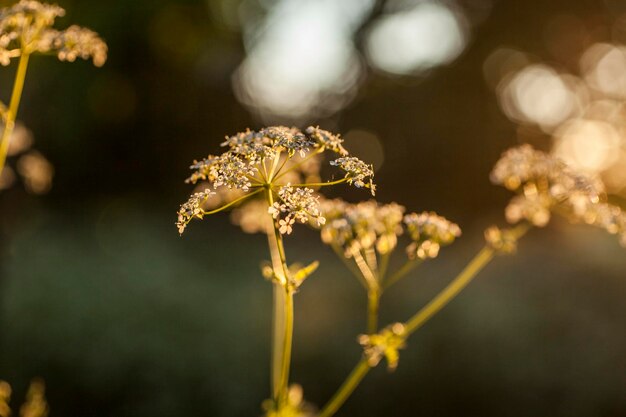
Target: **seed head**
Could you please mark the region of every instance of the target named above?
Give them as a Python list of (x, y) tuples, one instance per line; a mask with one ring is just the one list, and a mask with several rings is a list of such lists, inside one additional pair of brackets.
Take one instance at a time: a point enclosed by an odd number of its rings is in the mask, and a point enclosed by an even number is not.
[(433, 212), (424, 212), (420, 214), (412, 213), (404, 216), (404, 222), (409, 235), (413, 241), (407, 248), (407, 253), (410, 259), (418, 258), (423, 260), (436, 257), (441, 247), (453, 243), (455, 239), (461, 235), (461, 230), (458, 225), (449, 221), (445, 218)]
[(618, 207), (605, 202), (604, 186), (600, 180), (575, 171), (556, 157), (534, 149), (529, 145), (524, 145), (506, 151), (496, 164), (491, 174), (492, 181), (518, 193), (510, 202), (505, 211), (506, 218), (511, 224), (525, 220), (536, 226), (542, 227), (548, 224), (553, 212), (562, 215), (572, 222), (581, 222), (603, 228), (612, 234), (619, 234), (622, 242), (626, 241), (626, 214)]
[(24, 54), (55, 52), (59, 60), (73, 62), (78, 58), (87, 59), (91, 58), (94, 64), (99, 67), (103, 65), (107, 58), (107, 47), (104, 41), (94, 32), (88, 29), (73, 25), (65, 30), (57, 30), (53, 28), (56, 18), (65, 15), (65, 10), (56, 5), (44, 4), (31, 0), (22, 0), (16, 4), (0, 10), (0, 64), (8, 65), (11, 59)]
[[(236, 202), (242, 204), (238, 209), (237, 218), (258, 219), (258, 206), (249, 208), (256, 211), (254, 215), (243, 216), (243, 211), (247, 209), (246, 193), (256, 194), (262, 190), (273, 195), (275, 203), (269, 209), (270, 213), (278, 223), (281, 233), (290, 234), (295, 222), (306, 223), (312, 219), (319, 226), (326, 220), (319, 208), (318, 198), (313, 189), (335, 184), (321, 182), (319, 173), (322, 154), (326, 151), (344, 156), (349, 155), (341, 144), (342, 140), (337, 135), (311, 126), (302, 132), (295, 128), (275, 126), (255, 131), (248, 130), (226, 138), (221, 145), (225, 150), (220, 156), (211, 155), (191, 165), (192, 175), (185, 181), (211, 190), (211, 197), (203, 195), (199, 205), (195, 193), (181, 208), (185, 214), (191, 206), (194, 210), (190, 218), (202, 218), (206, 207), (215, 207), (214, 201), (230, 206), (225, 189), (237, 191)], [(374, 190), (372, 167), (356, 158), (347, 156), (334, 161), (330, 165), (338, 166), (346, 172), (345, 181), (358, 187), (367, 187)], [(265, 227), (260, 221), (253, 225), (246, 221), (246, 231), (262, 231)], [(269, 210), (265, 205), (265, 214)]]

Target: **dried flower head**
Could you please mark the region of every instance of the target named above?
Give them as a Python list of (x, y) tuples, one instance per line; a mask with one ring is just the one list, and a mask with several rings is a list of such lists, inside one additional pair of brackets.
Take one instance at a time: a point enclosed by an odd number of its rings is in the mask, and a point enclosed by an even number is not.
[(602, 201), (606, 198), (602, 182), (598, 179), (589, 177), (573, 170), (564, 162), (553, 156), (534, 149), (529, 145), (523, 145), (505, 152), (495, 166), (491, 174), (492, 181), (517, 193), (505, 210), (506, 219), (512, 224), (524, 220), (538, 227), (546, 226), (554, 212), (562, 215), (572, 222), (582, 222), (603, 228), (612, 234), (619, 234), (623, 244), (626, 240), (626, 214), (618, 207)]
[(321, 227), (321, 237), (324, 243), (334, 245), (343, 248), (347, 257), (351, 257), (354, 251), (367, 250), (374, 248), (381, 254), (387, 254), (395, 249), (399, 236), (403, 233), (402, 220), (405, 208), (395, 203), (381, 204), (373, 200), (352, 204), (347, 203), (339, 198), (332, 200), (323, 200), (322, 209), (327, 219), (326, 224)]
[(326, 220), (321, 214), (319, 207), (319, 196), (314, 196), (314, 190), (309, 188), (292, 188), (289, 184), (280, 188), (278, 192), (279, 200), (267, 209), (274, 219), (282, 217), (279, 221), (280, 233), (285, 234), (290, 234), (292, 230), (292, 225), (297, 221), (303, 224), (313, 220), (319, 225), (323, 225)]
[(364, 354), (367, 359), (368, 363), (371, 367), (376, 367), (383, 357), (386, 359), (389, 370), (396, 370), (399, 360), (399, 350), (404, 348), (406, 336), (405, 331), (405, 326), (401, 323), (395, 323), (388, 326), (376, 334), (366, 335), (359, 336), (359, 343), (364, 347)]
[[(289, 234), (296, 222), (305, 223), (312, 220), (321, 226), (326, 219), (319, 207), (318, 197), (314, 190), (326, 186), (344, 182), (374, 190), (372, 166), (350, 156), (351, 162), (337, 162), (348, 154), (341, 144), (342, 140), (337, 136), (317, 128), (310, 127), (303, 132), (295, 128), (275, 126), (255, 131), (248, 130), (226, 138), (221, 145), (226, 150), (219, 156), (211, 155), (191, 165), (192, 173), (186, 182), (201, 185), (202, 189), (210, 189), (216, 197), (198, 199), (195, 194), (181, 208), (177, 225), (181, 234), (192, 217), (200, 218), (207, 213), (208, 208), (223, 204), (217, 211), (246, 202), (240, 209), (246, 211), (248, 197), (264, 192), (267, 200), (272, 202), (265, 209), (276, 221), (281, 233)], [(320, 158), (327, 151), (342, 156), (331, 163), (344, 171), (343, 179), (329, 182), (319, 182)], [(246, 219), (258, 219), (257, 224), (247, 223), (246, 229), (250, 231), (261, 231), (266, 228), (256, 214)], [(231, 199), (223, 190), (234, 190), (237, 195)], [(242, 211), (238, 211), (237, 218), (243, 218)], [(258, 211), (258, 205), (249, 208)], [(364, 167), (359, 171), (358, 166)]]
[(458, 225), (433, 212), (424, 212), (419, 214), (413, 213), (404, 216), (404, 222), (409, 235), (413, 242), (407, 248), (407, 253), (410, 259), (418, 258), (423, 260), (436, 257), (441, 247), (453, 243), (455, 239), (461, 235), (461, 230)]
[(373, 196), (375, 193), (375, 186), (373, 183), (373, 174), (374, 176), (373, 166), (367, 164), (355, 157), (342, 157), (330, 162), (331, 165), (337, 166), (341, 169), (346, 172), (346, 177), (349, 183), (354, 185), (359, 188), (364, 187), (370, 188)]
[(0, 10), (0, 64), (8, 65), (11, 59), (23, 54), (42, 53), (56, 53), (60, 60), (73, 62), (76, 58), (87, 59), (91, 58), (95, 66), (101, 66), (105, 63), (107, 56), (107, 46), (95, 32), (75, 25), (61, 31), (52, 28), (57, 17), (62, 17), (65, 13), (64, 9), (56, 5), (45, 4), (31, 0), (22, 0), (14, 5)]

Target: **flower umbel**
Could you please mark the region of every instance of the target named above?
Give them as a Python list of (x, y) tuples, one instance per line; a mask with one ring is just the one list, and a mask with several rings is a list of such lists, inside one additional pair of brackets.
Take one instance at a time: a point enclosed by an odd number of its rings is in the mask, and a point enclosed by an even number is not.
[(76, 58), (92, 59), (95, 66), (101, 67), (107, 59), (107, 46), (96, 33), (88, 29), (73, 25), (65, 30), (60, 31), (52, 28), (57, 17), (65, 16), (65, 10), (57, 5), (44, 4), (34, 0), (22, 0), (16, 4), (5, 8), (0, 11), (0, 64), (8, 65), (11, 59), (24, 54), (41, 53), (55, 53), (60, 60), (73, 62)]
[(413, 241), (407, 248), (407, 253), (410, 259), (418, 258), (421, 259), (436, 258), (441, 247), (451, 244), (455, 239), (461, 235), (461, 230), (458, 225), (447, 220), (447, 219), (432, 212), (424, 212), (420, 214), (412, 213), (405, 216), (404, 221), (409, 235)]
[(280, 199), (267, 209), (274, 219), (282, 217), (279, 221), (279, 230), (281, 234), (290, 234), (292, 231), (292, 225), (297, 221), (304, 224), (312, 220), (319, 225), (323, 225), (327, 220), (321, 215), (319, 201), (319, 196), (314, 196), (314, 190), (310, 188), (296, 188), (292, 187), (288, 185), (281, 187), (278, 193)]
[(507, 220), (512, 224), (525, 220), (538, 227), (546, 226), (553, 212), (562, 215), (572, 222), (582, 222), (602, 228), (612, 234), (620, 234), (621, 243), (626, 246), (626, 214), (618, 207), (607, 203), (602, 182), (575, 171), (556, 157), (534, 149), (529, 145), (523, 145), (505, 152), (495, 166), (491, 174), (492, 181), (516, 192), (517, 196), (513, 197), (505, 211)]
[[(348, 154), (341, 144), (342, 140), (336, 135), (311, 126), (303, 132), (295, 128), (274, 126), (255, 131), (248, 130), (229, 137), (220, 145), (226, 150), (219, 156), (211, 155), (191, 165), (192, 174), (186, 181), (193, 184), (201, 183), (202, 189), (209, 189), (217, 196), (211, 200), (210, 195), (193, 195), (181, 208), (177, 225), (181, 234), (193, 217), (199, 218), (208, 213), (208, 208), (217, 206), (216, 201), (224, 205), (210, 212), (216, 212), (246, 201), (249, 196), (265, 191), (266, 210), (277, 223), (280, 234), (290, 234), (295, 223), (305, 223), (313, 219), (319, 226), (325, 222), (315, 190), (319, 188), (344, 182), (360, 187), (364, 186), (374, 189), (372, 167), (356, 158), (350, 156), (349, 171), (343, 179), (329, 182), (319, 182), (319, 160), (322, 154), (327, 151), (343, 156)], [(264, 225), (247, 222), (246, 228), (251, 231), (264, 231)], [(256, 214), (246, 219), (261, 219)], [(249, 206), (258, 211), (258, 206)], [(243, 218), (240, 210), (237, 217)]]

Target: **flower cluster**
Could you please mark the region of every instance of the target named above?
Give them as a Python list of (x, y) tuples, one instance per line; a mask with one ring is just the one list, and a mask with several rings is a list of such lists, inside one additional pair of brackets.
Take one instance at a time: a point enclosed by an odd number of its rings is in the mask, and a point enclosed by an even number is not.
[(618, 207), (604, 202), (604, 186), (600, 181), (576, 172), (556, 157), (534, 149), (529, 145), (523, 145), (505, 152), (495, 166), (490, 176), (494, 183), (500, 184), (517, 193), (506, 208), (505, 214), (508, 221), (515, 224), (523, 219), (538, 227), (544, 226), (549, 222), (552, 213), (562, 214), (572, 222), (582, 222), (603, 228), (612, 234), (620, 234), (622, 244), (626, 246), (626, 214)]
[(214, 192), (209, 189), (205, 189), (204, 191), (194, 193), (180, 208), (178, 212), (178, 218), (177, 225), (180, 233), (182, 234), (187, 224), (194, 218), (202, 219), (205, 213), (205, 211), (201, 208), (203, 204)]
[(373, 196), (375, 193), (375, 186), (373, 183), (373, 174), (374, 176), (373, 166), (367, 164), (355, 157), (342, 157), (330, 162), (332, 165), (337, 166), (347, 173), (347, 178), (349, 183), (354, 185), (359, 188), (364, 187), (370, 188)]
[(359, 336), (359, 343), (364, 347), (364, 354), (367, 359), (368, 363), (371, 367), (377, 366), (383, 357), (386, 359), (389, 370), (396, 370), (399, 360), (399, 350), (405, 348), (405, 326), (401, 323), (395, 323), (388, 326), (378, 333), (370, 335), (363, 335)]
[(496, 226), (492, 226), (485, 230), (484, 237), (487, 245), (497, 253), (504, 254), (510, 254), (515, 253), (517, 249), (518, 235), (511, 229), (503, 229)]
[(94, 65), (101, 66), (105, 63), (107, 56), (107, 47), (103, 40), (94, 32), (88, 29), (73, 25), (65, 30), (61, 31), (52, 28), (57, 17), (62, 17), (65, 13), (64, 9), (56, 5), (43, 4), (33, 0), (22, 0), (16, 4), (0, 10), (0, 64), (8, 65), (11, 59), (23, 54), (56, 52), (58, 58), (63, 61), (73, 61), (77, 58), (87, 59), (92, 58)]
[(407, 248), (407, 253), (410, 259), (418, 258), (423, 260), (437, 257), (441, 247), (453, 243), (455, 239), (461, 235), (461, 230), (458, 225), (449, 221), (445, 218), (433, 212), (424, 212), (420, 214), (414, 213), (409, 214), (404, 217), (404, 222), (409, 235), (413, 241)]
[(292, 225), (297, 221), (304, 224), (312, 220), (316, 222), (319, 227), (327, 221), (322, 215), (320, 210), (319, 197), (314, 195), (314, 190), (310, 188), (295, 188), (288, 185), (280, 188), (278, 192), (279, 201), (275, 202), (268, 210), (274, 219), (283, 218), (279, 220), (279, 230), (281, 234), (290, 234), (292, 231)]
[(352, 204), (347, 203), (340, 199), (323, 200), (322, 209), (328, 221), (321, 229), (321, 237), (324, 243), (339, 246), (345, 251), (346, 257), (352, 257), (355, 251), (368, 250), (375, 247), (379, 254), (386, 254), (395, 249), (399, 236), (403, 233), (402, 220), (405, 208), (395, 203), (381, 204), (373, 200)]
[[(177, 225), (181, 233), (193, 217), (201, 218), (207, 209), (222, 204), (222, 208), (244, 202), (247, 197), (262, 191), (276, 197), (269, 211), (279, 225), (281, 233), (290, 233), (295, 222), (306, 222), (312, 219), (320, 225), (324, 223), (324, 217), (318, 206), (318, 197), (313, 193), (316, 188), (343, 182), (374, 190), (372, 167), (349, 155), (342, 145), (343, 140), (338, 136), (317, 127), (309, 127), (303, 132), (295, 128), (274, 126), (255, 131), (248, 130), (226, 138), (221, 145), (226, 150), (219, 156), (211, 155), (191, 165), (192, 173), (186, 182), (200, 185), (201, 191), (209, 189), (215, 197), (198, 199), (195, 193), (181, 208)], [(340, 156), (335, 160), (331, 160), (330, 164), (344, 171), (344, 179), (327, 183), (319, 182), (320, 160), (325, 150)], [(246, 204), (237, 211), (237, 218), (246, 218), (246, 228), (250, 231), (266, 230), (259, 213), (259, 205)], [(249, 216), (243, 216), (243, 211), (248, 206), (256, 212)], [(269, 210), (266, 204), (265, 213)]]

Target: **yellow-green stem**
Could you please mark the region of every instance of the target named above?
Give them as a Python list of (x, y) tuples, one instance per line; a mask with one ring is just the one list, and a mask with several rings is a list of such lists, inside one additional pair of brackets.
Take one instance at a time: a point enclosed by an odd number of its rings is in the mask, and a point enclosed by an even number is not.
[(378, 317), (380, 297), (380, 292), (377, 288), (373, 288), (368, 291), (368, 309), (367, 332), (368, 334), (372, 334), (376, 333), (378, 326)]
[[(280, 360), (276, 361), (280, 366), (279, 371), (272, 374), (278, 373), (278, 383), (274, 380), (273, 386), (274, 392), (274, 399), (277, 404), (286, 399), (291, 358), (291, 352), (293, 333), (293, 323), (294, 319), (293, 308), (293, 291), (290, 287), (289, 278), (289, 274), (282, 236), (276, 226), (276, 222), (272, 220), (272, 227), (276, 245), (276, 249), (278, 253), (284, 279), (281, 288), (283, 294), (282, 323), (275, 322), (275, 324), (282, 324), (282, 331), (277, 328), (274, 329), (275, 335), (280, 334), (282, 335), (281, 343), (275, 343), (273, 347), (274, 352), (272, 356), (274, 358), (280, 357)], [(271, 207), (273, 204), (273, 197), (272, 190), (268, 187), (266, 191), (267, 202)], [(278, 302), (280, 297), (276, 293), (273, 301)], [(280, 349), (280, 353), (276, 352), (276, 349)]]
[(406, 337), (418, 329), (452, 300), (461, 290), (465, 288), (482, 269), (493, 259), (494, 253), (493, 249), (486, 246), (477, 254), (457, 277), (433, 299), (424, 307), (405, 323), (405, 333)]
[(339, 389), (318, 415), (318, 417), (330, 417), (334, 415), (352, 393), (369, 371), (370, 367), (366, 358), (362, 358), (347, 378)]
[(382, 286), (384, 290), (386, 290), (402, 279), (407, 276), (408, 273), (421, 264), (424, 261), (420, 259), (414, 259), (408, 261), (398, 270), (387, 279), (383, 282)]
[(345, 256), (340, 247), (336, 243), (332, 243), (331, 246), (333, 250), (337, 256), (351, 272), (363, 286), (366, 290), (368, 288), (368, 284), (366, 280), (356, 266), (356, 265), (349, 261)]
[[(273, 306), (272, 329), (272, 344), (271, 367), (271, 380), (272, 398), (277, 398), (279, 393), (282, 350), (282, 339), (283, 335), (281, 330), (284, 326), (284, 288), (280, 283), (273, 282)], [(276, 242), (274, 238), (273, 227), (271, 220), (268, 225), (269, 227), (267, 231), (268, 242), (273, 268), (276, 274), (282, 274), (282, 266)]]
[(285, 318), (283, 342), (281, 368), (279, 394), (279, 401), (286, 401), (288, 393), (288, 386), (291, 358), (294, 319), (293, 300), (293, 291), (288, 288), (285, 292), (285, 298), (284, 308)]
[(21, 98), (27, 70), (29, 58), (29, 53), (23, 53), (20, 57), (16, 74), (9, 106), (6, 116), (5, 123), (5, 127), (0, 140), (0, 173), (1, 173), (5, 165), (11, 137), (14, 127)]

